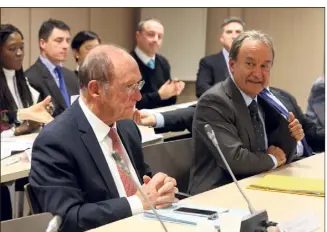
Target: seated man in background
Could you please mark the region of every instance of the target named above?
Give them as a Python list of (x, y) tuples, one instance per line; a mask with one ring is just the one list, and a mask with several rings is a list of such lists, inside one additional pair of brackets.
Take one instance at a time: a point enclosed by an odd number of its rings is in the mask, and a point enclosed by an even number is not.
[(52, 101), (55, 109), (54, 116), (61, 114), (66, 108), (70, 107), (71, 103), (71, 96), (79, 94), (78, 82), (75, 74), (68, 69), (62, 67), (62, 63), (66, 61), (71, 38), (70, 35), (70, 27), (61, 21), (52, 19), (50, 19), (42, 23), (39, 32), (39, 45), (41, 54), (37, 60), (25, 73), (32, 87), (36, 89), (40, 94), (39, 100), (44, 100), (49, 94), (52, 98)]
[(72, 49), (73, 55), (77, 64), (75, 71), (74, 71), (77, 77), (78, 75), (79, 67), (80, 67), (86, 56), (91, 49), (101, 44), (101, 40), (97, 34), (91, 31), (79, 31), (74, 37), (71, 43), (71, 47)]
[[(137, 126), (132, 120), (135, 105), (141, 98), (140, 90), (143, 84), (137, 64), (133, 58), (124, 50), (110, 45), (99, 45), (90, 51), (79, 70), (81, 94), (79, 99), (75, 101), (73, 105), (44, 128), (34, 142), (32, 154), (32, 164), (29, 179), (33, 191), (43, 211), (52, 213), (62, 220), (60, 231), (84, 231), (140, 213), (150, 208), (130, 178), (134, 178), (155, 208), (161, 208), (169, 206), (175, 201), (176, 180), (162, 173), (158, 173), (151, 178), (151, 173), (149, 167), (144, 161), (141, 144), (141, 136)], [(115, 161), (112, 153), (117, 153), (125, 162), (131, 176), (127, 175)]]
[(310, 156), (314, 153), (325, 152), (325, 129), (317, 124), (310, 118), (305, 115), (302, 111), (295, 98), (289, 93), (283, 90), (273, 87), (266, 87), (260, 94), (261, 97), (266, 100), (278, 110), (284, 117), (288, 119), (289, 112), (292, 112), (297, 120), (299, 121), (302, 126), (303, 131), (305, 135), (303, 139), (297, 142), (297, 151), (296, 158), (298, 159)]
[(325, 78), (323, 77), (319, 77), (314, 83), (311, 89), (310, 94), (308, 101), (307, 111), (306, 113), (309, 118), (313, 120), (316, 124), (324, 129), (325, 127)]
[(223, 81), (230, 76), (229, 65), (229, 54), (231, 46), (233, 41), (239, 34), (243, 32), (244, 22), (238, 18), (232, 17), (224, 20), (223, 24), (221, 26), (222, 34), (221, 32), (220, 41), (223, 47), (219, 53), (207, 56), (201, 59), (199, 63), (199, 69), (197, 74), (196, 85), (196, 96), (199, 98), (201, 95), (215, 84), (219, 82)]
[(138, 64), (141, 74), (145, 82), (143, 89), (141, 90), (142, 98), (136, 105), (136, 109), (149, 109), (172, 105), (176, 103), (177, 97), (184, 90), (185, 83), (181, 81), (172, 80), (170, 66), (167, 59), (157, 53), (159, 50), (163, 40), (164, 32), (163, 25), (158, 20), (150, 19), (145, 21), (141, 21), (138, 26), (138, 29), (136, 33), (136, 48), (130, 53), (135, 59)]
[(192, 130), (195, 151), (192, 168), (190, 172), (189, 191), (191, 195), (196, 194), (227, 184), (232, 180), (218, 152), (207, 135), (204, 126), (208, 124), (212, 127), (221, 149), (235, 176), (239, 179), (271, 170), (292, 161), (296, 150), (296, 141), (302, 140), (304, 136), (302, 126), (291, 112), (287, 121), (269, 102), (257, 95), (268, 86), (270, 79), (270, 72), (274, 58), (274, 50), (272, 41), (268, 36), (257, 31), (249, 31), (243, 33), (234, 40), (229, 55), (229, 61), (231, 76), (224, 81), (219, 83), (211, 88), (202, 95), (197, 104)]

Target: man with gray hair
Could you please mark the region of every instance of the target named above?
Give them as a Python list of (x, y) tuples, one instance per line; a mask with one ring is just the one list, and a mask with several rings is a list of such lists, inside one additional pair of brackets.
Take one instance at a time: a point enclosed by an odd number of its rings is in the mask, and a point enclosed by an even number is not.
[[(150, 208), (139, 192), (131, 179), (132, 177), (148, 197), (152, 205), (157, 208), (163, 208), (171, 205), (175, 200), (176, 180), (162, 173), (158, 173), (152, 177), (149, 167), (144, 161), (141, 144), (141, 134), (132, 119), (135, 105), (141, 98), (140, 90), (144, 84), (136, 62), (127, 52), (120, 48), (110, 45), (99, 45), (87, 55), (80, 69), (80, 96), (71, 107), (44, 128), (35, 140), (32, 153), (32, 164), (29, 179), (33, 191), (43, 212), (50, 212), (59, 218), (60, 231), (84, 231), (140, 213)], [(124, 162), (130, 174), (126, 173), (121, 166), (117, 165), (114, 158), (116, 154)]]
[(242, 33), (245, 25), (243, 21), (239, 18), (235, 17), (231, 17), (224, 20), (221, 26), (221, 34), (219, 39), (223, 47), (219, 53), (207, 56), (201, 59), (199, 63), (199, 69), (197, 74), (196, 85), (196, 96), (199, 98), (201, 95), (215, 84), (219, 82), (223, 81), (230, 76), (229, 65), (229, 53), (233, 41), (238, 35)]
[(270, 71), (272, 67), (274, 58), (274, 50), (272, 40), (266, 35), (257, 31), (249, 31), (243, 33), (234, 40), (229, 55), (229, 61), (231, 76), (224, 81), (219, 83), (206, 92), (199, 100), (195, 112), (192, 129), (194, 141), (195, 154), (190, 174), (189, 190), (190, 194), (197, 194), (228, 183), (232, 180), (214, 145), (208, 137), (204, 127), (207, 123), (212, 127), (222, 151), (233, 172), (238, 179), (258, 174), (278, 167), (292, 161), (295, 154), (297, 141), (301, 140), (304, 136), (301, 124), (291, 114), (287, 121), (278, 111), (258, 94), (269, 85), (270, 77)]
[(160, 48), (163, 41), (164, 33), (164, 26), (156, 19), (149, 19), (142, 21), (138, 24), (138, 28), (136, 32), (136, 48), (131, 53), (137, 62), (142, 76), (145, 82), (143, 89), (141, 90), (142, 98), (135, 106), (139, 109), (149, 109), (172, 105), (176, 103), (177, 97), (184, 90), (185, 83), (171, 78), (171, 74), (170, 65), (167, 59), (161, 55), (158, 54)]

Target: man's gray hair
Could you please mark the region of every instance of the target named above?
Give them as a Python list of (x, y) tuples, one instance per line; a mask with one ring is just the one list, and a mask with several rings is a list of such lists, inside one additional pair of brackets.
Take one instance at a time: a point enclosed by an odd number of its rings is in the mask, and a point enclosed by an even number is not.
[(243, 26), (241, 27), (245, 27), (245, 23), (244, 22), (241, 18), (235, 17), (232, 17), (224, 19), (222, 24), (221, 25), (221, 29), (223, 30), (225, 26), (233, 22), (239, 23), (239, 24)]
[(150, 21), (154, 21), (162, 25), (162, 24), (158, 19), (154, 18), (148, 18), (139, 22), (137, 27), (137, 31), (141, 32), (143, 30), (144, 24)]
[(100, 52), (91, 54), (87, 56), (86, 57), (81, 66), (78, 74), (80, 87), (81, 89), (86, 88), (87, 88), (88, 84), (91, 80), (96, 80), (103, 83), (107, 83), (110, 79), (111, 80), (114, 75), (114, 67), (112, 62), (108, 55), (108, 54), (105, 50)]
[(235, 61), (237, 60), (239, 51), (245, 39), (260, 41), (264, 43), (269, 46), (272, 52), (273, 58), (272, 62), (273, 62), (275, 54), (272, 40), (268, 35), (256, 30), (252, 30), (250, 31), (246, 31), (240, 34), (233, 42), (230, 50), (229, 57), (231, 59)]

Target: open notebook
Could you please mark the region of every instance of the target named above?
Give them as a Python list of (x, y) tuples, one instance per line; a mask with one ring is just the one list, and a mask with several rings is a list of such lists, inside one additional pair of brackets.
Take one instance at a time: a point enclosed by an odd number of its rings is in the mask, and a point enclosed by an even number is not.
[(277, 175), (270, 175), (270, 174), (248, 186), (248, 189), (254, 189), (268, 191), (274, 191), (287, 193), (294, 194), (307, 195), (312, 196), (323, 197), (325, 196), (324, 191), (324, 179), (319, 179), (307, 178), (287, 176)]

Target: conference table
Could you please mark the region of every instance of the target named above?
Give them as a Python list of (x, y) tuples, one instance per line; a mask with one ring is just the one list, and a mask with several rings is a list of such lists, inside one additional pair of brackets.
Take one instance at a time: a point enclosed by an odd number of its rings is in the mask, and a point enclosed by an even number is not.
[[(296, 218), (301, 215), (313, 212), (317, 216), (320, 227), (317, 231), (324, 231), (324, 197), (318, 197), (266, 191), (246, 189), (250, 184), (268, 174), (275, 174), (289, 176), (324, 179), (324, 154), (321, 153), (284, 166), (272, 171), (244, 179), (239, 182), (245, 193), (256, 210), (266, 209), (270, 220), (277, 222), (281, 222)], [(233, 183), (202, 193), (180, 201), (181, 203), (186, 204), (188, 203), (206, 206), (241, 209), (247, 209), (247, 205), (245, 201), (234, 183)], [(89, 231), (94, 232), (121, 231), (145, 232), (163, 231), (159, 222), (152, 219), (144, 219), (142, 214), (139, 214)], [(202, 231), (195, 226), (170, 223), (166, 222), (165, 224), (169, 232), (191, 232)]]

